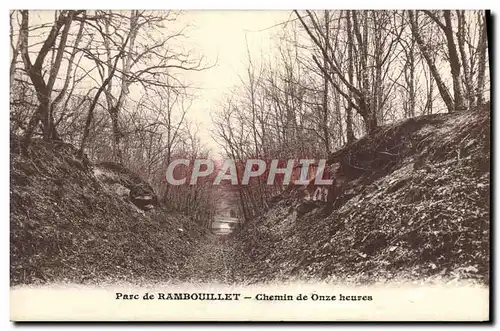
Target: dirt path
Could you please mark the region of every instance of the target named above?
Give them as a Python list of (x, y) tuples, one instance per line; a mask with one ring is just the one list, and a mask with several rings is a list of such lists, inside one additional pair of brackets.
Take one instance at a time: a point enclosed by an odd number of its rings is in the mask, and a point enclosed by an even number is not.
[(228, 263), (233, 256), (232, 246), (225, 243), (230, 239), (224, 236), (211, 234), (206, 241), (200, 244), (197, 249), (189, 259), (182, 270), (180, 278), (186, 281), (198, 283), (199, 282), (232, 283), (234, 278), (233, 270), (229, 268), (230, 263)]

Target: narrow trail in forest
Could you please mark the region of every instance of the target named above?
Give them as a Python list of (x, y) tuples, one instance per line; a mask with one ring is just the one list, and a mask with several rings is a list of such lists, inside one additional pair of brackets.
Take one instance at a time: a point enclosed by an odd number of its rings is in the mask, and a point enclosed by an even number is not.
[(195, 252), (190, 256), (181, 272), (180, 278), (192, 282), (199, 282), (228, 283), (232, 283), (234, 279), (234, 271), (229, 267), (230, 263), (229, 262), (234, 256), (232, 249), (232, 246), (226, 243), (230, 239), (226, 236), (210, 234), (208, 238), (198, 246)]

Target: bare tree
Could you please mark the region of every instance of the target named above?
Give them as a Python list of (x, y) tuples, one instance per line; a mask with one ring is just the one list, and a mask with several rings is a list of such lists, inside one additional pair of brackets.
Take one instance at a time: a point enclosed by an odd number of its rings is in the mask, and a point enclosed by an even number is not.
[(477, 83), (476, 91), (477, 105), (480, 106), (484, 105), (485, 101), (484, 99), (485, 81), (486, 64), (487, 64), (486, 54), (488, 47), (487, 31), (486, 20), (486, 12), (479, 12), (478, 15), (480, 34), (477, 48), (479, 53)]
[(444, 82), (432, 56), (431, 56), (429, 48), (427, 47), (422, 38), (419, 31), (418, 18), (418, 10), (415, 14), (413, 11), (408, 11), (409, 18), (413, 35), (426, 62), (437, 86), (441, 96), (449, 112), (455, 112), (455, 104)]
[[(185, 28), (172, 32), (166, 30), (166, 23), (173, 22), (177, 19), (178, 13), (172, 11), (166, 12), (154, 12), (131, 10), (128, 16), (121, 12), (99, 11), (93, 16), (86, 19), (101, 37), (101, 42), (104, 46), (105, 53), (101, 54), (98, 46), (88, 51), (88, 56), (93, 58), (105, 64), (105, 70), (109, 73), (112, 69), (112, 60), (117, 53), (122, 53), (121, 65), (117, 68), (111, 80), (104, 91), (106, 97), (107, 109), (111, 119), (112, 129), (113, 159), (118, 162), (123, 162), (123, 157), (120, 144), (123, 137), (123, 133), (120, 127), (120, 114), (127, 98), (132, 88), (147, 90), (159, 87), (181, 90), (187, 87), (175, 74), (176, 71), (199, 71), (210, 68), (203, 63), (203, 57), (193, 59), (189, 52), (176, 52), (167, 44), (177, 39), (183, 37)], [(152, 38), (151, 31), (162, 33), (162, 38)], [(103, 81), (110, 75), (100, 72), (101, 80)], [(129, 40), (125, 44), (124, 40)]]
[[(54, 86), (61, 64), (65, 50), (68, 34), (74, 17), (80, 15), (84, 11), (61, 11), (53, 25), (47, 37), (44, 41), (34, 63), (31, 61), (28, 48), (29, 28), (29, 14), (27, 10), (21, 11), (22, 19), (20, 30), (20, 51), (26, 71), (36, 91), (39, 105), (30, 120), (25, 133), (24, 144), (26, 148), (40, 120), (43, 124), (44, 134), (44, 139), (57, 138), (57, 132), (55, 131), (53, 117), (51, 111), (51, 96)], [(60, 39), (56, 51), (54, 62), (50, 64), (49, 71), (49, 78), (45, 81), (42, 71), (48, 51), (53, 48), (60, 33)]]

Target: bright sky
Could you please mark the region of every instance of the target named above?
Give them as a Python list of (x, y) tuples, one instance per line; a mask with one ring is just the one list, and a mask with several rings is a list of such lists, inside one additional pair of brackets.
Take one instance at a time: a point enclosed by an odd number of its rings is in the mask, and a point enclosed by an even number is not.
[(251, 52), (252, 60), (257, 62), (261, 55), (266, 56), (271, 50), (273, 43), (273, 37), (282, 26), (270, 28), (288, 19), (291, 11), (190, 11), (185, 13), (184, 19), (194, 25), (189, 34), (190, 40), (207, 58), (209, 63), (214, 63), (217, 59), (217, 66), (206, 71), (192, 73), (192, 80), (196, 86), (200, 87), (199, 96), (192, 106), (189, 113), (190, 119), (200, 122), (200, 135), (204, 144), (211, 149), (214, 154), (221, 150), (211, 137), (210, 131), (212, 126), (210, 113), (217, 111), (216, 107), (230, 88), (240, 83), (240, 76), (244, 76), (247, 68), (247, 50), (246, 39)]

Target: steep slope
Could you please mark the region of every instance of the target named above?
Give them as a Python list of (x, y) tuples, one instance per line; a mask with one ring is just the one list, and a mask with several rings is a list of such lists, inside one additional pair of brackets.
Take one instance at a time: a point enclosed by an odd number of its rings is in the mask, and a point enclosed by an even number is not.
[(27, 154), (23, 156), (19, 150), (19, 139), (13, 135), (11, 139), (10, 213), (11, 285), (53, 282), (74, 282), (78, 283), (127, 281), (134, 282), (168, 281), (181, 270), (186, 260), (196, 249), (198, 242), (205, 238), (206, 231), (185, 217), (167, 212), (160, 207), (137, 208), (134, 199), (151, 196), (150, 186), (125, 169), (114, 164), (103, 164), (95, 167), (85, 160), (77, 158), (76, 150), (70, 145), (62, 143), (48, 143), (41, 141), (34, 141)]
[(386, 126), (333, 154), (329, 159), (330, 171), (335, 179), (327, 202), (304, 200), (299, 193), (305, 189), (292, 187), (276, 200), (276, 204), (263, 216), (248, 223), (243, 230), (233, 236), (233, 245), (238, 254), (231, 267), (242, 271), (236, 280), (257, 281), (279, 279), (306, 279), (310, 278), (337, 279), (362, 283), (395, 279), (474, 279), (487, 283), (489, 274), (490, 194), (490, 110), (486, 109), (473, 112), (424, 116)]

